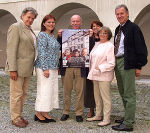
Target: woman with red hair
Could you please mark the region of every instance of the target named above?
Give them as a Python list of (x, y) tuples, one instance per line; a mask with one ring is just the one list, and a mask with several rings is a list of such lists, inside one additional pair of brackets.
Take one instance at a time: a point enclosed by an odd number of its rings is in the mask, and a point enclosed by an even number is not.
[(54, 108), (58, 108), (58, 60), (60, 45), (55, 38), (53, 34), (53, 33), (55, 26), (55, 20), (54, 16), (50, 15), (46, 15), (43, 19), (42, 23), (41, 24), (41, 31), (38, 36), (37, 41), (38, 50), (38, 54), (37, 58), (35, 62), (36, 71), (37, 75), (37, 94), (35, 106), (36, 114), (33, 120), (44, 123), (52, 122), (56, 122), (55, 120), (51, 118), (51, 116), (47, 113), (50, 111)]

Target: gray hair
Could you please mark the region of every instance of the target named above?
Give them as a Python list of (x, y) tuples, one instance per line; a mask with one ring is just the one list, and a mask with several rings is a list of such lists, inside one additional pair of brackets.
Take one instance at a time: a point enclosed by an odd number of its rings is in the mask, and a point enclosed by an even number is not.
[(26, 8), (22, 11), (21, 18), (22, 20), (22, 15), (28, 13), (26, 12), (30, 12), (35, 15), (35, 19), (38, 15), (37, 11), (33, 8), (32, 7), (28, 7)]
[(115, 13), (116, 11), (116, 10), (122, 8), (123, 7), (128, 13), (128, 9), (126, 5), (122, 4), (120, 5), (118, 5), (115, 9)]
[(112, 33), (109, 27), (104, 26), (102, 27), (101, 27), (97, 34), (99, 37), (100, 32), (103, 30), (108, 34), (108, 38), (106, 39), (110, 40), (112, 37)]

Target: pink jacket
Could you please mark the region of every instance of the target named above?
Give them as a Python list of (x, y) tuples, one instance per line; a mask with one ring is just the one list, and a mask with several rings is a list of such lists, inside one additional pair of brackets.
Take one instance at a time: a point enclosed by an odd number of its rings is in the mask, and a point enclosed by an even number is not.
[(90, 70), (87, 78), (91, 80), (104, 81), (112, 81), (114, 77), (115, 58), (114, 51), (114, 45), (109, 41), (108, 41), (104, 43), (97, 42), (99, 43), (96, 43), (94, 47), (90, 53)]

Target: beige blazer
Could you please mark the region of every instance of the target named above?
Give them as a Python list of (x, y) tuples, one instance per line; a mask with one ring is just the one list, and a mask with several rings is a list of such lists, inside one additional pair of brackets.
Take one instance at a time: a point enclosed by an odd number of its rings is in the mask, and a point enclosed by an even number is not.
[(8, 71), (16, 71), (18, 72), (18, 76), (24, 77), (28, 77), (32, 75), (33, 70), (34, 66), (35, 54), (35, 50), (34, 41), (29, 29), (28, 29), (22, 21), (16, 23), (12, 25), (11, 25), (8, 31), (7, 38), (7, 58), (6, 69), (8, 69)]

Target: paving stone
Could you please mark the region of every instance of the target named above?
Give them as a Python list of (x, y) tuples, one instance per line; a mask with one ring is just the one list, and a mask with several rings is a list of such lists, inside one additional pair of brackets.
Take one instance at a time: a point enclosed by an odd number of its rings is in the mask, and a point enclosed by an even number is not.
[[(63, 90), (61, 81), (59, 78), (59, 105), (60, 105), (59, 109), (55, 109), (50, 112), (51, 116), (56, 119), (57, 122), (55, 123), (42, 124), (37, 122), (34, 122), (33, 118), (35, 113), (34, 108), (36, 92), (36, 77), (32, 77), (31, 80), (29, 88), (28, 93), (27, 99), (24, 106), (23, 116), (28, 120), (29, 120), (29, 125), (25, 128), (18, 128), (12, 125), (11, 124), (10, 118), (9, 103), (9, 79), (8, 75), (2, 74), (0, 74), (0, 133), (119, 133), (117, 132), (112, 130), (110, 126), (115, 125), (114, 120), (120, 118), (124, 115), (124, 111), (123, 106), (120, 95), (119, 94), (117, 88), (116, 82), (113, 82), (111, 86), (112, 104), (112, 106), (111, 125), (110, 125), (106, 127), (98, 127), (97, 124), (99, 122), (87, 122), (86, 120), (86, 116), (89, 109), (85, 109), (84, 112), (84, 122), (78, 124), (75, 120), (75, 116), (74, 112), (75, 106), (75, 94), (73, 91), (72, 96), (70, 117), (68, 121), (63, 122), (59, 120), (62, 114), (63, 104)], [(150, 84), (147, 84), (147, 82), (141, 83), (143, 82), (137, 82), (136, 86), (137, 96), (136, 122), (135, 125), (133, 133), (150, 133)]]

